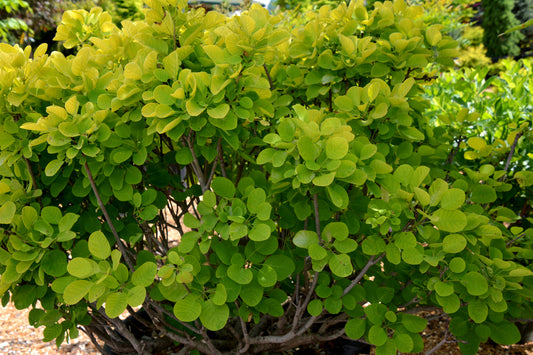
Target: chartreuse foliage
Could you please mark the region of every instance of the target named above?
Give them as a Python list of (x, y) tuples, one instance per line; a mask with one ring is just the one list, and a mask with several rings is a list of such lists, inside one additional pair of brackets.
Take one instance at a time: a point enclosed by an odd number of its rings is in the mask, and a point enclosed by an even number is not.
[[(480, 343), (490, 338), (505, 345), (519, 341), (519, 333), (511, 319), (531, 314), (531, 229), (520, 226), (526, 215), (498, 204), (518, 180), (530, 181), (527, 172), (507, 171), (497, 164), (461, 166), (454, 159), (453, 139), (462, 134), (452, 125), (435, 127), (423, 111), (430, 106), (423, 96), (423, 85), (434, 75), (423, 70), (429, 62), (452, 63), (456, 43), (440, 33), (440, 26), (423, 27), (422, 10), (400, 1), (377, 3), (370, 13), (359, 0), (307, 14), (308, 23), (298, 26), (257, 6), (231, 19), (215, 12), (188, 9), (185, 1), (146, 0), (145, 21), (123, 21), (120, 31), (101, 10), (67, 12), (55, 38), (76, 51), (76, 55), (47, 54), (44, 45), (34, 50), (0, 45), (0, 246), (0, 290), (4, 303), (12, 300), (18, 309), (31, 307), (30, 324), (45, 327), (44, 341), (76, 337), (78, 324), (116, 349), (139, 352), (154, 350), (160, 336), (207, 353), (254, 353), (280, 350), (346, 336), (375, 344), (378, 355), (421, 351), (426, 320), (416, 314), (416, 305), (440, 307), (452, 317), (450, 328), (465, 353), (474, 353)], [(117, 317), (142, 305), (157, 336), (153, 342), (136, 339)], [(468, 112), (469, 123), (479, 117)]]

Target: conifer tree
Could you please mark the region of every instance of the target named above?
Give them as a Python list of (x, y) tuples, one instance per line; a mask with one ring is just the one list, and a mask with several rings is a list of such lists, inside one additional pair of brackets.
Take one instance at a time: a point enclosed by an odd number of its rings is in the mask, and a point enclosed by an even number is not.
[(519, 43), (523, 36), (520, 32), (513, 32), (505, 36), (498, 36), (511, 27), (518, 25), (518, 21), (512, 12), (514, 5), (514, 0), (483, 0), (482, 5), (484, 9), (484, 17), (482, 25), (484, 29), (483, 43), (487, 51), (487, 55), (494, 59), (510, 56), (516, 56), (520, 54), (520, 50)]

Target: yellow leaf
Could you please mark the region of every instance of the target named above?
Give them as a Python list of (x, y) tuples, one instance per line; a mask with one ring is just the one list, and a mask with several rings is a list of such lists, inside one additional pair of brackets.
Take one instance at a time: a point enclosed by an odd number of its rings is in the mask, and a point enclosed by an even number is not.
[(472, 148), (478, 150), (480, 150), (486, 147), (487, 146), (486, 142), (483, 138), (479, 137), (472, 137), (468, 139), (467, 144)]

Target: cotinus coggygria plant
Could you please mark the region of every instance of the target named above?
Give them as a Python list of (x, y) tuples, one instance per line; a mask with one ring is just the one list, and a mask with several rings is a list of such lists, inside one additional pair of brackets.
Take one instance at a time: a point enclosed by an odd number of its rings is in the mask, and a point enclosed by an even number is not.
[[(514, 187), (517, 194), (532, 183), (531, 173), (523, 172), (519, 184), (515, 173), (490, 164), (466, 168), (457, 163), (458, 150), (445, 125), (434, 126), (424, 112), (429, 105), (422, 93), (437, 73), (424, 70), (430, 62), (453, 64), (456, 42), (441, 34), (438, 24), (425, 28), (420, 7), (408, 7), (404, 1), (378, 2), (370, 13), (360, 0), (306, 14), (308, 21), (303, 25), (254, 5), (247, 11), (232, 17), (189, 7), (182, 0), (146, 0), (145, 17), (140, 21), (123, 21), (119, 30), (102, 10), (66, 12), (55, 36), (75, 55), (0, 44), (0, 291), (4, 305), (11, 300), (18, 309), (30, 308), (29, 323), (44, 327), (44, 341), (56, 340), (58, 345), (82, 331), (115, 353), (149, 354), (172, 346), (184, 353), (195, 351), (207, 354), (251, 354), (295, 348), (345, 337), (374, 344), (378, 355), (422, 351), (426, 319), (416, 314), (427, 307), (443, 309), (451, 318), (448, 340), (457, 340), (464, 354), (474, 354), (480, 343), (489, 340), (508, 345), (521, 339), (514, 320), (531, 318), (532, 270), (531, 228), (521, 224), (529, 217), (498, 204), (503, 193)], [(130, 313), (135, 327), (118, 317)]]

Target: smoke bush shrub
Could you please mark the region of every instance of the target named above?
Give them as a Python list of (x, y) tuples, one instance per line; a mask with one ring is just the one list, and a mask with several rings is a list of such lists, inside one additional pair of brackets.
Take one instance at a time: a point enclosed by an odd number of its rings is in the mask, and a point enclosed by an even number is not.
[[(441, 308), (452, 317), (449, 334), (468, 355), (489, 338), (501, 344), (512, 344), (521, 338), (513, 319), (531, 316), (531, 229), (515, 225), (528, 216), (497, 204), (504, 195), (532, 184), (531, 172), (507, 171), (496, 164), (462, 166), (455, 161), (454, 129), (433, 125), (423, 111), (430, 106), (421, 93), (436, 73), (424, 71), (429, 62), (452, 64), (456, 42), (441, 34), (439, 25), (424, 27), (420, 7), (408, 7), (403, 1), (377, 2), (369, 13), (361, 0), (307, 14), (309, 21), (301, 26), (257, 6), (231, 19), (215, 12), (188, 9), (185, 0), (146, 0), (145, 19), (137, 22), (125, 21), (119, 30), (101, 10), (66, 12), (55, 38), (77, 54), (46, 53), (46, 45), (33, 50), (0, 44), (0, 293), (4, 304), (11, 300), (18, 309), (30, 308), (29, 324), (44, 327), (44, 341), (56, 340), (57, 344), (77, 336), (80, 329), (107, 344), (115, 353), (151, 353), (173, 345), (208, 354), (278, 351), (339, 338), (363, 339), (376, 347), (376, 354), (422, 351), (426, 320), (416, 314), (427, 307)], [(127, 325), (117, 317), (128, 311), (142, 326)], [(467, 111), (467, 120), (475, 122), (477, 114)]]

